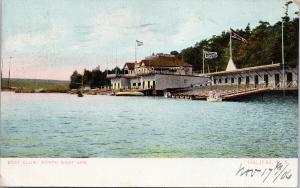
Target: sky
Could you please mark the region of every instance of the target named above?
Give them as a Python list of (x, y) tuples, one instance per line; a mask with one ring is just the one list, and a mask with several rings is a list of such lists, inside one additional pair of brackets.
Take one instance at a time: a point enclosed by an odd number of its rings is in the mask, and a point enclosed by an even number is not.
[[(284, 13), (283, 6), (285, 0), (115, 0), (111, 1), (107, 0), (2, 0), (2, 47), (3, 77), (8, 77), (8, 65), (11, 61), (11, 77), (16, 78), (50, 79), (61, 80), (69, 80), (70, 76), (75, 69), (82, 73), (85, 68), (91, 70), (98, 66), (103, 70), (117, 66), (122, 67), (125, 62), (133, 62), (135, 58), (135, 40), (143, 41), (144, 45), (137, 47), (137, 61), (154, 53), (169, 53), (174, 50), (180, 51), (185, 48), (195, 45), (195, 43), (227, 30), (231, 27), (235, 29), (245, 28), (249, 22), (251, 28), (257, 26), (260, 20), (267, 21), (272, 24), (280, 20)], [(289, 11), (290, 18), (295, 18), (294, 12), (299, 9), (295, 4), (291, 4)]]

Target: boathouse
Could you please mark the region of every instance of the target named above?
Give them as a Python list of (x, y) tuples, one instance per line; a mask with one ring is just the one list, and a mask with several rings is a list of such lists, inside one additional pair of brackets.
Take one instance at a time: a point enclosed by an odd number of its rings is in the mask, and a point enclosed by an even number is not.
[(227, 69), (224, 71), (217, 72), (206, 74), (206, 75), (211, 77), (212, 85), (237, 85), (257, 87), (266, 87), (274, 89), (278, 89), (287, 88), (294, 89), (298, 87), (298, 66), (285, 65), (284, 67), (279, 63), (245, 68), (237, 69), (232, 60), (228, 64)]
[(123, 74), (118, 74), (108, 75), (111, 80), (112, 88), (113, 90), (128, 89), (144, 90), (163, 91), (170, 89), (185, 88), (190, 87), (194, 85), (207, 85), (209, 82), (209, 78), (202, 76), (194, 76), (192, 70), (192, 66), (181, 59), (179, 59), (172, 55), (164, 54), (156, 54), (158, 55), (147, 57), (138, 63), (134, 63), (130, 62), (125, 64), (123, 70)]

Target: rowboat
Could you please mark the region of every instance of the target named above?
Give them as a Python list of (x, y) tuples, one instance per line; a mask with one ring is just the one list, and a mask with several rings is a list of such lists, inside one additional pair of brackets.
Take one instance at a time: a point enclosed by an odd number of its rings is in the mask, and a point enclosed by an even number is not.
[(118, 92), (114, 95), (119, 96), (143, 96), (145, 95), (141, 92), (134, 91), (132, 92)]
[(78, 97), (83, 97), (83, 94), (80, 90), (77, 94)]
[(215, 91), (211, 91), (210, 90), (209, 95), (207, 98), (207, 102), (221, 102), (222, 100), (222, 99), (221, 95), (215, 92)]
[(164, 92), (164, 97), (167, 98), (171, 98), (172, 96), (170, 92)]

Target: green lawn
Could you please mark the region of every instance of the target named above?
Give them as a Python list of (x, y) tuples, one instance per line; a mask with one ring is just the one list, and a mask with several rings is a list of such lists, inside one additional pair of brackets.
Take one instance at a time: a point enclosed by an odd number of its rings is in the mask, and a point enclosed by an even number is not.
[[(69, 88), (69, 83), (66, 81), (45, 80), (41, 80), (25, 79), (11, 79), (11, 87), (15, 87), (20, 88), (32, 90), (33, 89), (38, 89), (42, 88), (46, 90), (65, 90)], [(2, 85), (1, 83), (2, 88), (6, 88), (8, 85), (8, 80), (7, 78), (3, 78), (2, 81)]]

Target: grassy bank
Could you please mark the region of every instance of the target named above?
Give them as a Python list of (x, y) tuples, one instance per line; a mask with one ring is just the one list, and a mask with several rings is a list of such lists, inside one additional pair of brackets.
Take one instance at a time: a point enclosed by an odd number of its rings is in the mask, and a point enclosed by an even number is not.
[[(50, 80), (32, 79), (14, 79), (16, 78), (12, 79), (11, 78), (10, 85), (13, 88), (20, 88), (28, 90), (40, 89), (49, 90), (68, 90), (69, 88), (69, 82), (67, 81)], [(8, 80), (7, 78), (3, 78), (1, 83), (1, 87), (3, 88), (7, 88), (8, 86)]]

